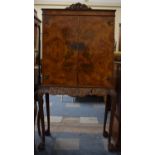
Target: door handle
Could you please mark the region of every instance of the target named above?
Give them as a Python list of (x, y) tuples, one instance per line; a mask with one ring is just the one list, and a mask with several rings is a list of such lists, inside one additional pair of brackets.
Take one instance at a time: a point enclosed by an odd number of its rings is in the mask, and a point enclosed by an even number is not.
[(70, 48), (74, 50), (77, 50), (78, 47), (78, 43), (76, 42), (74, 42), (70, 44)]
[(71, 49), (81, 51), (81, 52), (85, 50), (86, 48), (85, 44), (82, 42), (74, 42), (70, 44), (70, 47)]
[(78, 45), (79, 52), (80, 51), (82, 51), (80, 52), (85, 51), (86, 47), (84, 43), (83, 42), (79, 42)]

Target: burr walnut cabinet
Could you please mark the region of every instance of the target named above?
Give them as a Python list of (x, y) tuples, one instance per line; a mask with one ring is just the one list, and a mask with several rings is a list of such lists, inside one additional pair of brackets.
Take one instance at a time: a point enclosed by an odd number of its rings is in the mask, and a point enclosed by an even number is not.
[[(41, 84), (38, 90), (39, 111), (39, 115), (42, 123), (42, 132), (43, 130), (42, 143), (41, 148), (44, 147), (45, 141), (45, 134), (43, 108), (43, 94), (64, 95), (78, 96), (93, 95), (110, 95), (112, 99), (112, 105), (115, 104), (115, 100), (116, 94), (114, 84), (114, 40), (115, 10), (94, 10), (90, 8), (83, 4), (78, 3), (72, 5), (65, 9), (42, 9), (43, 13), (42, 24), (42, 31), (43, 35), (42, 40), (42, 79)], [(111, 139), (109, 139), (109, 143), (111, 143)], [(49, 111), (48, 116), (49, 118)]]
[(42, 80), (42, 84), (44, 85), (68, 87), (79, 87), (106, 88), (111, 89), (113, 86), (113, 76), (114, 42), (114, 26), (115, 10), (93, 10), (88, 8), (83, 10), (69, 9), (43, 9), (43, 47), (42, 70), (43, 77)]

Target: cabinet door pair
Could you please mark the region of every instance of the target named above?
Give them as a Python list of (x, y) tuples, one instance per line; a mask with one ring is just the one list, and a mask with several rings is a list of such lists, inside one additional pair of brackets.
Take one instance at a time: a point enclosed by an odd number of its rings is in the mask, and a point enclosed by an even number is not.
[(52, 85), (74, 87), (103, 87), (110, 88), (112, 87), (113, 67), (113, 60), (114, 38), (114, 17), (94, 16), (81, 16), (63, 15), (51, 16), (47, 16), (43, 16), (43, 62), (42, 67), (43, 75), (43, 84), (48, 85)]

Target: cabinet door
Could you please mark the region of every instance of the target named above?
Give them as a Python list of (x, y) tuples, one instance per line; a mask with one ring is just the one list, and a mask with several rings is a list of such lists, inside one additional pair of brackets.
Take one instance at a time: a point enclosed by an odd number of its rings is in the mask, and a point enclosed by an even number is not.
[(44, 15), (43, 18), (43, 59), (42, 64), (43, 80), (43, 84), (47, 85), (66, 86), (76, 86), (77, 84), (77, 74), (76, 70), (77, 66), (77, 48), (76, 44), (77, 40), (77, 18), (72, 16), (58, 16)]
[(84, 87), (99, 87), (110, 88), (112, 87), (113, 67), (113, 61), (114, 55), (113, 51), (114, 45), (114, 19), (113, 17), (93, 16), (79, 16), (79, 35), (78, 39), (79, 43), (78, 54), (78, 82), (79, 86)]

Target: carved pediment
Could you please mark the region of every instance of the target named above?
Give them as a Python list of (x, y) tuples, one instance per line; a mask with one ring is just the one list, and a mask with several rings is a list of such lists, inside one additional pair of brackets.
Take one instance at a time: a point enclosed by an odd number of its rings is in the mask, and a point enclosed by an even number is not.
[(74, 4), (73, 4), (66, 8), (66, 9), (71, 10), (90, 10), (92, 9), (85, 4), (77, 3), (76, 3)]

